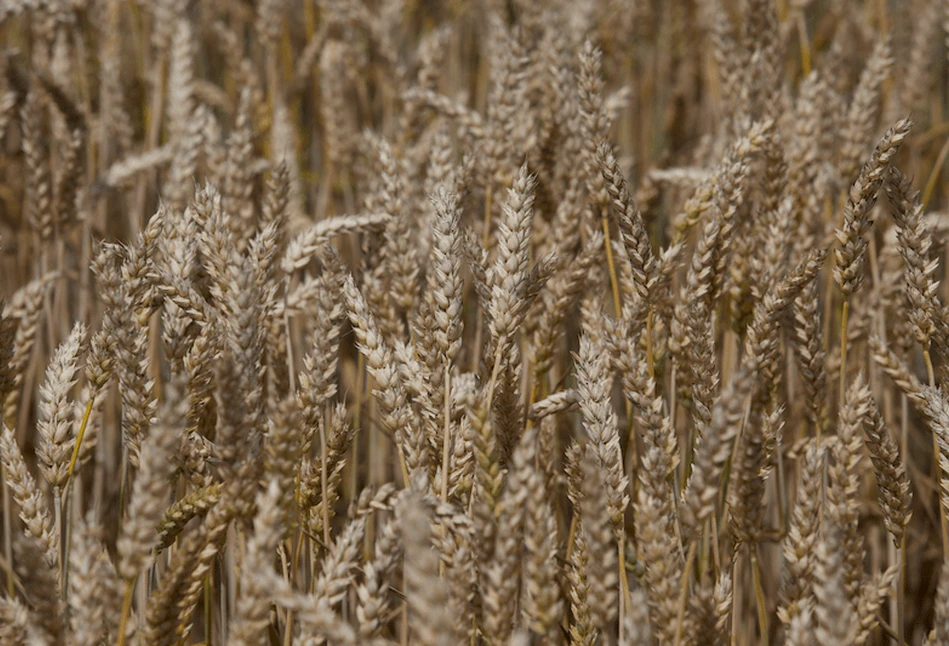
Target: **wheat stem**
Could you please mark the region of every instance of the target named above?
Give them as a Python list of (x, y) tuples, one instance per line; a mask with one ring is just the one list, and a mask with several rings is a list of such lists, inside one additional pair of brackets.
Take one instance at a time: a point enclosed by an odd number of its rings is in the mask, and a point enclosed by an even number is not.
[[(847, 352), (848, 348), (847, 343), (847, 329), (849, 313), (849, 300), (845, 297), (842, 307), (841, 316), (840, 339), (840, 363), (839, 386), (839, 402), (841, 409), (844, 406), (846, 393), (846, 380)], [(821, 438), (818, 431), (818, 439)]]
[(126, 580), (124, 591), (118, 627), (117, 646), (124, 646), (126, 638), (127, 623), (130, 615), (135, 579)]
[(653, 341), (654, 328), (653, 313), (650, 309), (646, 316), (646, 331), (645, 336), (646, 350), (647, 370), (650, 377), (654, 377), (655, 373)]
[(74, 446), (73, 452), (68, 466), (67, 477), (67, 488), (72, 478), (79, 455), (82, 442), (84, 438), (88, 423), (90, 418), (94, 403), (94, 397), (90, 396), (89, 400), (86, 405), (81, 421)]
[(807, 27), (804, 12), (798, 9), (795, 14), (798, 35), (798, 39), (801, 52), (801, 72), (803, 77), (807, 77), (811, 72), (811, 62), (812, 56), (810, 42), (807, 31)]
[(7, 592), (9, 597), (13, 599), (14, 591), (14, 573), (12, 569), (13, 560), (12, 545), (12, 513), (9, 486), (6, 479), (5, 468), (0, 464), (0, 480), (2, 480), (3, 513), (4, 525), (4, 551), (6, 563), (9, 569), (7, 571)]
[(320, 448), (321, 464), (320, 487), (321, 485), (321, 506), (324, 544), (329, 548), (330, 544), (330, 528), (329, 505), (328, 480), (328, 453), (326, 427), (328, 421), (325, 415), (322, 423), (319, 428), (321, 444)]
[(622, 313), (621, 301), (617, 274), (612, 250), (609, 221), (607, 212), (604, 208), (601, 212), (601, 224), (604, 236), (604, 245), (610, 279), (615, 317), (620, 317)]
[(940, 150), (928, 177), (921, 199), (921, 204), (926, 207), (934, 191), (943, 165), (949, 152), (949, 138), (947, 138)]
[(769, 633), (766, 607), (764, 594), (761, 582), (761, 576), (759, 564), (757, 556), (757, 548), (755, 544), (749, 546), (755, 590), (759, 627), (761, 638), (761, 645), (768, 646), (769, 642)]
[(677, 606), (677, 616), (674, 642), (675, 646), (681, 646), (682, 642), (688, 593), (689, 583), (691, 572), (696, 556), (698, 544), (698, 540), (692, 540), (690, 544), (679, 584), (679, 594)]
[(901, 538), (900, 546), (897, 552), (897, 559), (899, 571), (896, 581), (897, 588), (896, 593), (897, 623), (895, 627), (899, 637), (899, 646), (903, 646), (905, 642), (904, 630), (905, 622), (905, 609), (904, 605), (905, 589), (905, 578), (906, 574), (905, 563), (905, 550), (906, 538), (905, 533)]

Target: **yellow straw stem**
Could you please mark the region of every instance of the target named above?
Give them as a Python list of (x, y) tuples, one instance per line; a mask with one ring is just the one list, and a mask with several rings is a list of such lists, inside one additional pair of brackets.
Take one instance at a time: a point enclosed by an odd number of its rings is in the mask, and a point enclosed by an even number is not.
[(621, 588), (623, 596), (621, 608), (628, 611), (631, 609), (630, 602), (630, 593), (628, 575), (626, 570), (625, 546), (622, 536), (617, 540), (618, 550)]
[(841, 323), (840, 360), (839, 389), (839, 400), (841, 409), (845, 403), (846, 389), (846, 378), (847, 342), (847, 329), (849, 314), (849, 300), (845, 299), (842, 308)]
[(655, 374), (654, 365), (653, 340), (653, 319), (652, 312), (651, 310), (647, 312), (646, 319), (646, 356), (648, 373), (652, 378)]
[[(947, 524), (945, 505), (942, 500), (943, 494), (940, 492), (939, 514), (944, 557), (949, 558), (949, 524)], [(935, 379), (933, 365), (928, 348), (923, 353), (924, 358), (927, 369), (929, 384), (930, 388), (935, 388)], [(934, 456), (940, 455), (939, 444), (938, 445), (937, 435), (933, 432), (932, 439), (934, 452)], [(937, 464), (934, 463), (935, 479), (940, 479), (939, 468)]]
[(927, 180), (921, 200), (922, 206), (925, 208), (933, 194), (941, 169), (949, 152), (949, 139), (948, 137), (940, 150), (936, 160)]
[(761, 583), (761, 579), (760, 570), (756, 553), (756, 546), (752, 543), (750, 550), (758, 618), (761, 637), (760, 643), (764, 646), (768, 646), (769, 640), (767, 614), (763, 589)]
[(71, 458), (68, 468), (66, 482), (71, 481), (81, 448), (81, 444), (85, 434), (91, 414), (94, 402), (94, 397), (90, 396), (83, 415)]
[(134, 579), (126, 580), (118, 631), (117, 646), (124, 646), (125, 642), (126, 628), (131, 609), (133, 588), (134, 584)]
[(604, 237), (604, 244), (607, 260), (613, 298), (614, 309), (616, 317), (620, 317), (622, 313), (617, 274), (614, 261), (612, 249), (609, 223), (605, 211), (601, 216), (601, 221)]
[(904, 607), (905, 573), (905, 547), (906, 539), (904, 534), (901, 539), (900, 546), (898, 550), (899, 575), (897, 581), (896, 608), (897, 606), (897, 625), (895, 626), (898, 636), (899, 646), (903, 646), (905, 642), (904, 633), (905, 612)]
[(810, 42), (808, 37), (805, 17), (803, 11), (796, 11), (796, 21), (798, 34), (799, 44), (801, 52), (802, 75), (806, 77), (811, 73), (811, 62), (812, 58)]
[(689, 550), (683, 570), (680, 583), (680, 595), (678, 601), (678, 605), (675, 638), (674, 641), (675, 646), (680, 646), (682, 642), (684, 621), (688, 591), (688, 585), (692, 568), (695, 560), (698, 542), (694, 540), (690, 543)]

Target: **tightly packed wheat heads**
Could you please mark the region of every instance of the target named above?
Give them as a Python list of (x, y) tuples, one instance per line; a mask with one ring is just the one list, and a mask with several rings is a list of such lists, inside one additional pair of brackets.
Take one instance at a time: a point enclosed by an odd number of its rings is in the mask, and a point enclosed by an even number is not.
[(0, 3), (0, 286), (1, 644), (73, 645), (508, 644), (949, 644), (949, 384), (949, 220), (946, 184), (949, 1), (583, 0), (584, 1), (221, 0), (9, 0)]

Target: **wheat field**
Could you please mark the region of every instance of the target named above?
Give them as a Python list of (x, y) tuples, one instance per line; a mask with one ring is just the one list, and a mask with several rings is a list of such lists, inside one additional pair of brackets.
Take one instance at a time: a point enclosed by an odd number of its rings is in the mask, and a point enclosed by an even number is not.
[(624, 645), (949, 645), (949, 19), (949, 2), (938, 0), (5, 0), (0, 3), (0, 510), (0, 645)]

